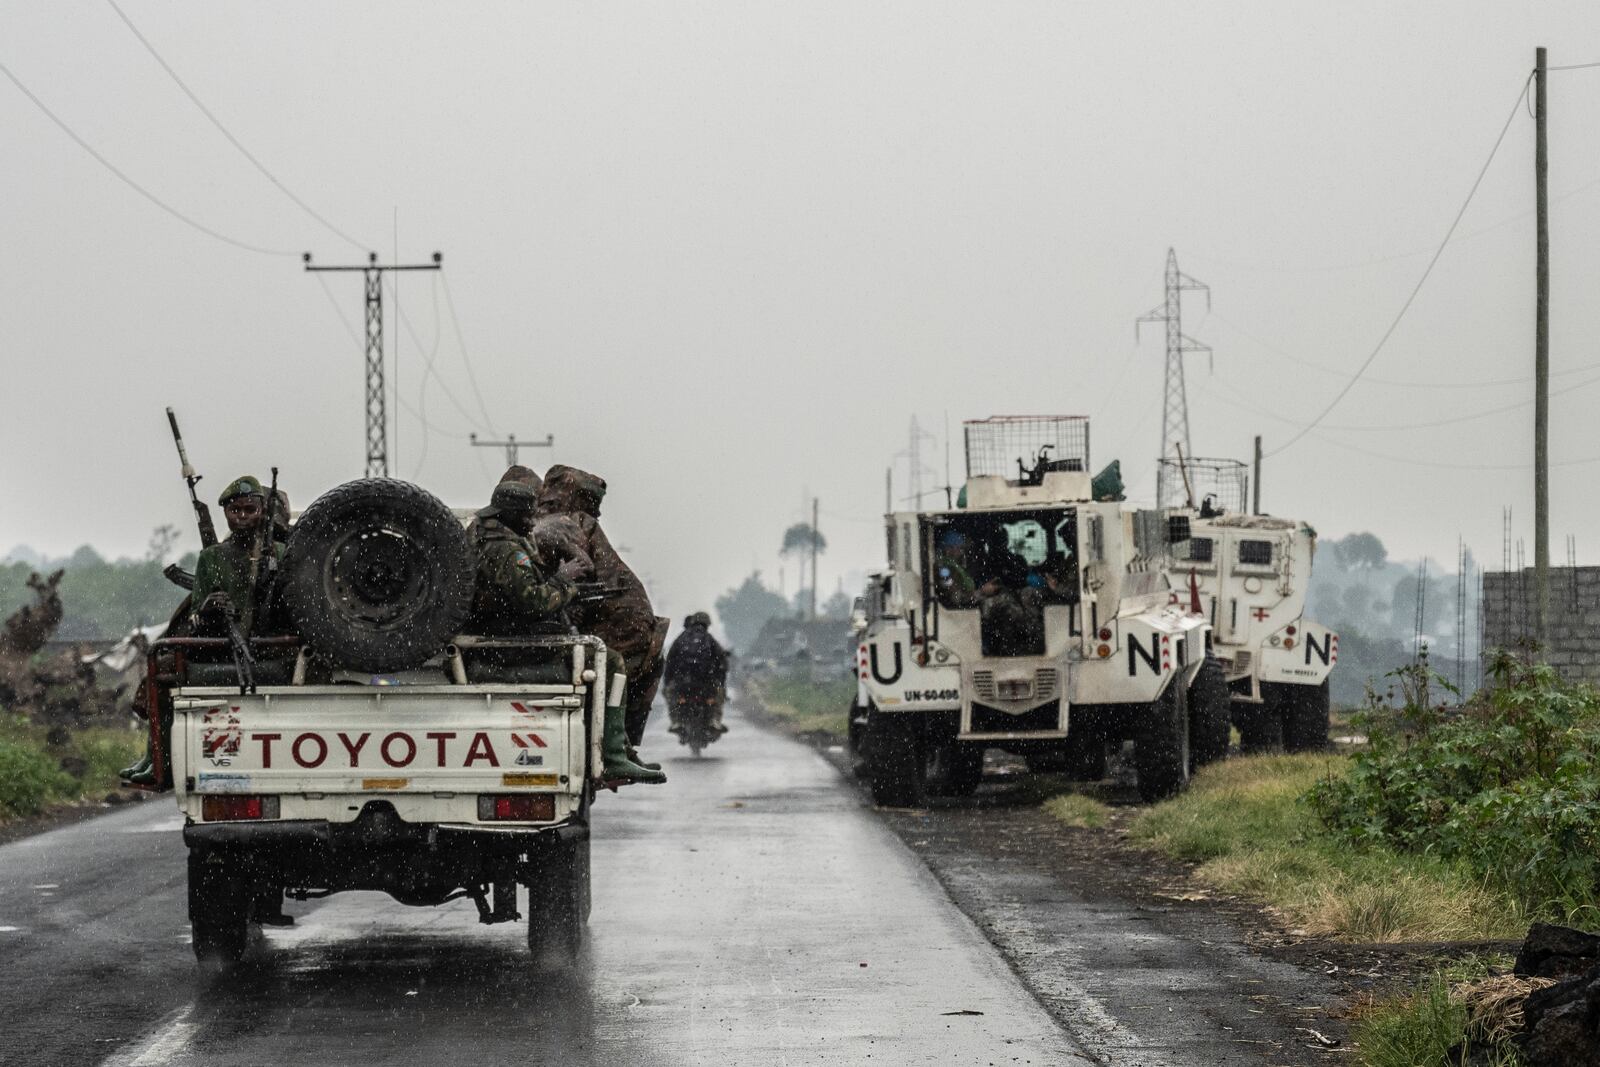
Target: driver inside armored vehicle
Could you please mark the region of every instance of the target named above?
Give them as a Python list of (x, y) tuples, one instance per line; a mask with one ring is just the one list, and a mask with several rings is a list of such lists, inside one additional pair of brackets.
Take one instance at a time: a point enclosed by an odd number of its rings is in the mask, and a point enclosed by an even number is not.
[(980, 610), (983, 656), (1028, 656), (1045, 654), (1044, 610), (1046, 605), (1075, 603), (1078, 598), (1075, 516), (1059, 512), (972, 514), (950, 517), (937, 528), (932, 576), (935, 596), (942, 608)]

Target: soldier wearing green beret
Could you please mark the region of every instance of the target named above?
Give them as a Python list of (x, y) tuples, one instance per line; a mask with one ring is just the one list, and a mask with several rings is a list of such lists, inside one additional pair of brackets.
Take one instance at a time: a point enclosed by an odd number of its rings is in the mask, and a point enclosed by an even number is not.
[(246, 475), (231, 482), (218, 498), (231, 533), (228, 538), (202, 550), (197, 561), (192, 597), (196, 621), (201, 631), (218, 629), (221, 618), (235, 618), (243, 635), (249, 636), (259, 607), (251, 580), (251, 554), (256, 552), (264, 555), (270, 543), (272, 553), (281, 558), (285, 546), (274, 537), (258, 545), (258, 534), (265, 520), (265, 490), (257, 478)]
[[(548, 578), (540, 568), (539, 552), (531, 538), (538, 494), (527, 482), (507, 480), (496, 486), (489, 505), (475, 514), (471, 534), (478, 559), (472, 619), (468, 626), (473, 632), (510, 637), (529, 633), (537, 623), (559, 613), (574, 599), (576, 579), (589, 568), (585, 561), (567, 558)], [(616, 781), (665, 782), (662, 772), (639, 766), (628, 759), (624, 708), (620, 702), (607, 707), (602, 745), (602, 777)], [(618, 673), (622, 668), (621, 658), (614, 655), (606, 673)]]

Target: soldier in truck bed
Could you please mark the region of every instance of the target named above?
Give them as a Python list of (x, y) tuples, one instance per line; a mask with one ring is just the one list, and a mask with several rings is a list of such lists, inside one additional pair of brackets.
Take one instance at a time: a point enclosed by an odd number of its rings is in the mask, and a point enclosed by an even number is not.
[(661, 676), (667, 621), (656, 617), (644, 585), (616, 552), (598, 521), (607, 483), (603, 478), (559, 463), (548, 468), (539, 496), (538, 517), (533, 536), (541, 551), (558, 559), (582, 559), (592, 566), (595, 579), (619, 593), (580, 607), (573, 614), (581, 631), (597, 635), (625, 658), (629, 682), (627, 697), (627, 727), (630, 749), (639, 745)]
[(218, 497), (231, 533), (228, 538), (202, 550), (197, 561), (191, 598), (197, 633), (208, 634), (225, 629), (223, 619), (234, 619), (245, 637), (249, 637), (258, 616), (258, 592), (251, 584), (251, 555), (258, 552), (258, 569), (265, 566), (265, 555), (268, 550), (281, 559), (285, 546), (274, 537), (259, 546), (256, 540), (266, 514), (265, 491), (257, 478), (245, 474), (231, 482)]
[[(588, 569), (584, 560), (566, 559), (547, 576), (540, 566), (539, 552), (529, 537), (534, 525), (537, 494), (526, 482), (504, 481), (496, 487), (488, 507), (475, 513), (472, 537), (477, 563), (473, 608), (469, 631), (494, 636), (516, 636), (533, 632), (543, 620), (559, 615), (570, 604), (575, 592), (575, 579)], [(641, 766), (629, 760), (624, 705), (607, 703), (602, 742), (602, 777), (613, 781), (660, 783), (666, 779), (659, 769)], [(618, 656), (608, 666), (609, 673), (620, 673), (623, 666)]]

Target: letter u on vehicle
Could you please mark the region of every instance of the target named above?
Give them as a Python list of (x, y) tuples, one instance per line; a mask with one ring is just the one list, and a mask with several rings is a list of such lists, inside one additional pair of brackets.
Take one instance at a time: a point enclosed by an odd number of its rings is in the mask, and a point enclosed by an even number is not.
[(874, 680), (881, 684), (887, 685), (896, 682), (901, 676), (903, 672), (902, 654), (900, 645), (896, 642), (892, 645), (893, 653), (893, 675), (885, 676), (880, 672), (879, 663), (879, 645), (875, 644), (871, 645), (869, 653), (871, 674)]

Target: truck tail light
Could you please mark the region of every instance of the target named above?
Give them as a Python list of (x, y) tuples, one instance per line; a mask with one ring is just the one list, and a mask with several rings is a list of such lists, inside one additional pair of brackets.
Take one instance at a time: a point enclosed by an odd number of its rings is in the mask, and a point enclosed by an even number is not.
[(552, 821), (555, 816), (554, 794), (480, 795), (478, 799), (478, 816), (480, 821)]
[(250, 795), (215, 795), (202, 797), (202, 821), (230, 821), (275, 819), (279, 817), (280, 805), (279, 798)]

